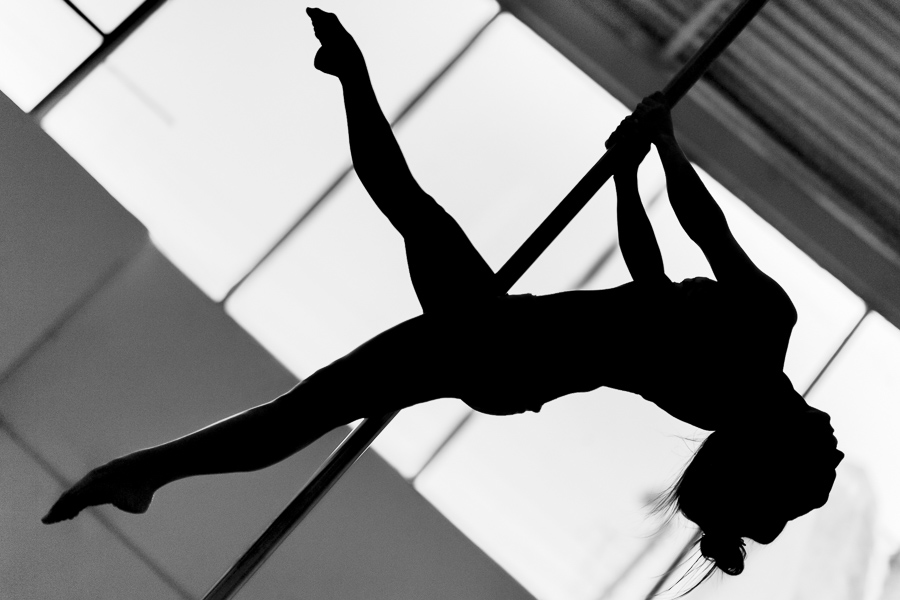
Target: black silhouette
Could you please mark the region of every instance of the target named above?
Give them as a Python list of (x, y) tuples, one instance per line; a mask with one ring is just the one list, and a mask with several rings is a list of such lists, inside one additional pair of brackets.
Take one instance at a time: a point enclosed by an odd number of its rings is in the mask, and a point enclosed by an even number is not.
[[(809, 407), (783, 373), (783, 361), (797, 313), (783, 289), (753, 264), (732, 236), (721, 211), (676, 143), (669, 112), (658, 94), (645, 99), (606, 142), (626, 144), (629, 151), (616, 175), (620, 245), (633, 281), (614, 289), (564, 292), (545, 296), (497, 294), (492, 271), (454, 220), (415, 181), (375, 97), (361, 51), (333, 14), (307, 9), (322, 46), (314, 59), (317, 69), (337, 77), (342, 83), (354, 166), (368, 193), (405, 241), (410, 275), (424, 314), (389, 329), (306, 379), (281, 397), (160, 446), (134, 452), (91, 471), (60, 498), (42, 520), (48, 524), (75, 517), (85, 507), (109, 503), (129, 513), (146, 512), (156, 489), (185, 477), (262, 469), (287, 458), (337, 426), (441, 397), (460, 398), (476, 410), (497, 416), (537, 410), (552, 399), (605, 386), (639, 394), (675, 417), (711, 433), (662, 504), (679, 510), (703, 530), (701, 553), (730, 575), (743, 571), (743, 536), (764, 544), (772, 542), (788, 522), (826, 503), (841, 457), (827, 414)], [(718, 280), (696, 278), (673, 284), (666, 276), (656, 239), (638, 194), (637, 168), (653, 143), (665, 168), (671, 202), (682, 227), (705, 254)]]

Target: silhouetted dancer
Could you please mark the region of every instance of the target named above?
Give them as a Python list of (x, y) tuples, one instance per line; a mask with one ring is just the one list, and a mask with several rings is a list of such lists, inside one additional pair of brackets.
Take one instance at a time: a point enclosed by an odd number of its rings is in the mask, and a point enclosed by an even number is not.
[[(809, 407), (783, 373), (783, 360), (797, 313), (783, 289), (754, 265), (734, 239), (721, 212), (675, 141), (669, 112), (656, 95), (644, 100), (607, 141), (628, 144), (630, 152), (616, 174), (619, 244), (634, 281), (610, 290), (570, 291), (544, 296), (496, 294), (493, 273), (459, 226), (415, 181), (376, 99), (361, 51), (333, 14), (308, 9), (320, 44), (314, 66), (338, 78), (343, 86), (353, 164), (365, 188), (405, 241), (410, 275), (424, 314), (392, 327), (306, 379), (283, 396), (165, 444), (126, 455), (90, 472), (57, 501), (43, 521), (49, 523), (72, 518), (87, 506), (109, 503), (133, 514), (146, 511), (157, 488), (186, 477), (262, 469), (283, 460), (338, 426), (438, 398), (457, 397), (478, 411), (498, 416), (539, 410), (544, 403), (562, 396), (606, 386), (642, 395), (674, 417), (711, 432), (662, 504), (679, 509), (704, 531), (699, 550), (725, 572), (737, 575), (743, 568), (743, 536), (765, 544), (775, 539), (787, 522), (825, 504), (841, 459), (827, 414)], [(684, 230), (704, 251), (718, 281), (696, 277), (675, 284), (666, 277), (659, 248), (638, 194), (637, 169), (653, 142), (665, 169), (671, 203)]]

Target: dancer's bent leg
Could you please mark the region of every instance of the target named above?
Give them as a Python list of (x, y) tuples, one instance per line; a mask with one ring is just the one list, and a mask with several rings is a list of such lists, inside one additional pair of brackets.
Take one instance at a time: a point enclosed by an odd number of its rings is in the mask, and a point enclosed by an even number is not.
[(495, 295), (492, 271), (455, 220), (427, 194), (421, 188), (411, 173), (389, 124), (377, 101), (361, 51), (334, 15), (315, 9), (308, 9), (316, 34), (322, 44), (315, 61), (317, 69), (339, 78), (342, 84), (351, 150), (354, 167), (362, 183), (378, 207), (405, 239), (411, 281), (424, 309), (428, 312)]

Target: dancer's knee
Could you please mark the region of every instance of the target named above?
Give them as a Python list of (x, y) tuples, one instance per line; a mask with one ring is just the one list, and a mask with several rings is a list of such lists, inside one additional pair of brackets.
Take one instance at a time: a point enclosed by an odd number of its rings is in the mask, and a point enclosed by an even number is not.
[(407, 199), (402, 204), (398, 204), (397, 210), (391, 215), (390, 219), (395, 227), (401, 234), (406, 242), (419, 245), (425, 241), (437, 237), (442, 238), (452, 234), (454, 226), (458, 227), (455, 220), (431, 197), (423, 192)]

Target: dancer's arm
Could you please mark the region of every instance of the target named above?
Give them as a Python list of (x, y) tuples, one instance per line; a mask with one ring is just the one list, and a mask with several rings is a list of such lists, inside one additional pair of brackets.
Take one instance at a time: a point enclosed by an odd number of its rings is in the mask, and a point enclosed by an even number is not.
[(664, 103), (659, 92), (643, 100), (634, 114), (640, 128), (647, 132), (649, 139), (656, 145), (665, 172), (669, 198), (676, 216), (684, 231), (702, 250), (718, 280), (736, 285), (752, 284), (757, 292), (768, 290), (767, 297), (783, 307), (786, 318), (791, 324), (796, 323), (797, 313), (788, 296), (779, 285), (755, 265), (734, 237), (721, 210), (684, 154), (676, 140), (669, 109)]
[(634, 281), (650, 281), (665, 278), (663, 259), (651, 224), (640, 198), (638, 184), (638, 168), (649, 150), (649, 142), (641, 139), (630, 117), (627, 117), (607, 141), (607, 148), (614, 144), (625, 146), (622, 160), (614, 176), (617, 195), (617, 221), (619, 246), (628, 269)]
[(752, 262), (734, 238), (729, 228), (723, 212), (711, 195), (678, 144), (674, 132), (670, 113), (658, 92), (641, 102), (633, 115), (656, 146), (665, 172), (670, 202), (682, 228), (704, 253), (717, 278), (722, 281), (760, 276), (765, 277)]

